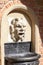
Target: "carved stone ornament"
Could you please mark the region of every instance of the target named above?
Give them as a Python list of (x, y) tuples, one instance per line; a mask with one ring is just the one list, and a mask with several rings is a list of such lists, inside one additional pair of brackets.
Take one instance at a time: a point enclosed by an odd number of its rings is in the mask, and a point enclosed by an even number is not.
[(24, 18), (16, 18), (11, 21), (10, 30), (11, 39), (15, 42), (22, 42), (25, 36), (26, 25), (23, 19)]

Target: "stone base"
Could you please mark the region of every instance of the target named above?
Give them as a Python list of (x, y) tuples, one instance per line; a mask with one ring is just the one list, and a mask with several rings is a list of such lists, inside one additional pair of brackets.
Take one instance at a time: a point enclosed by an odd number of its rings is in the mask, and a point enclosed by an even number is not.
[(4, 65), (39, 65), (39, 61), (37, 60), (35, 61), (30, 62), (26, 62), (14, 63), (10, 63), (8, 62)]

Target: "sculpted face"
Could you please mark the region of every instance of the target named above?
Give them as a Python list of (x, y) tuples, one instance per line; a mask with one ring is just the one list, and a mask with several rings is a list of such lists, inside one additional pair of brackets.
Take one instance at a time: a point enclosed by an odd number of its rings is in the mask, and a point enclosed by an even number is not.
[(13, 37), (13, 40), (15, 36), (16, 42), (19, 41), (23, 41), (23, 40), (25, 36), (25, 30), (26, 26), (25, 21), (23, 21), (21, 17), (21, 19), (17, 19), (16, 17), (16, 19), (12, 21), (13, 27), (14, 28), (9, 27), (13, 30), (13, 34), (12, 32), (11, 37)]

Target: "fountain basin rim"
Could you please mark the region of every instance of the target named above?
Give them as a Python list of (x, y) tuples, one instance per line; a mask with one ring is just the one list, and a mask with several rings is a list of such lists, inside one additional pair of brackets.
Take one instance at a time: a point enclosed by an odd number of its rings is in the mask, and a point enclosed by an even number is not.
[(34, 61), (39, 59), (40, 57), (40, 55), (38, 54), (35, 55), (34, 53), (34, 56), (26, 57), (21, 56), (23, 57), (21, 57), (17, 56), (19, 57), (15, 56), (11, 57), (13, 56), (5, 56), (5, 58), (8, 62), (10, 60), (12, 63), (13, 61), (16, 62), (14, 61), (19, 62), (24, 61), (22, 62), (26, 61), (30, 62), (28, 61)]

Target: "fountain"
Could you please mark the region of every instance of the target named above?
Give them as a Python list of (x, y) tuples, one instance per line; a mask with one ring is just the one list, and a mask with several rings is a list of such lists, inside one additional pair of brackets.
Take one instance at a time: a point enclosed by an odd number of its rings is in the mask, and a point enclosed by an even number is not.
[(10, 35), (12, 40), (13, 40), (13, 42), (7, 43), (4, 44), (5, 52), (5, 58), (4, 56), (5, 60), (5, 65), (38, 65), (39, 63), (39, 61), (40, 55), (36, 53), (32, 52), (31, 51), (31, 43), (33, 42), (29, 41), (31, 42), (27, 41), (24, 41), (25, 35), (26, 25), (23, 21), (21, 17), (21, 20), (20, 18), (16, 18), (12, 20), (11, 23), (10, 28), (9, 26), (10, 31)]

